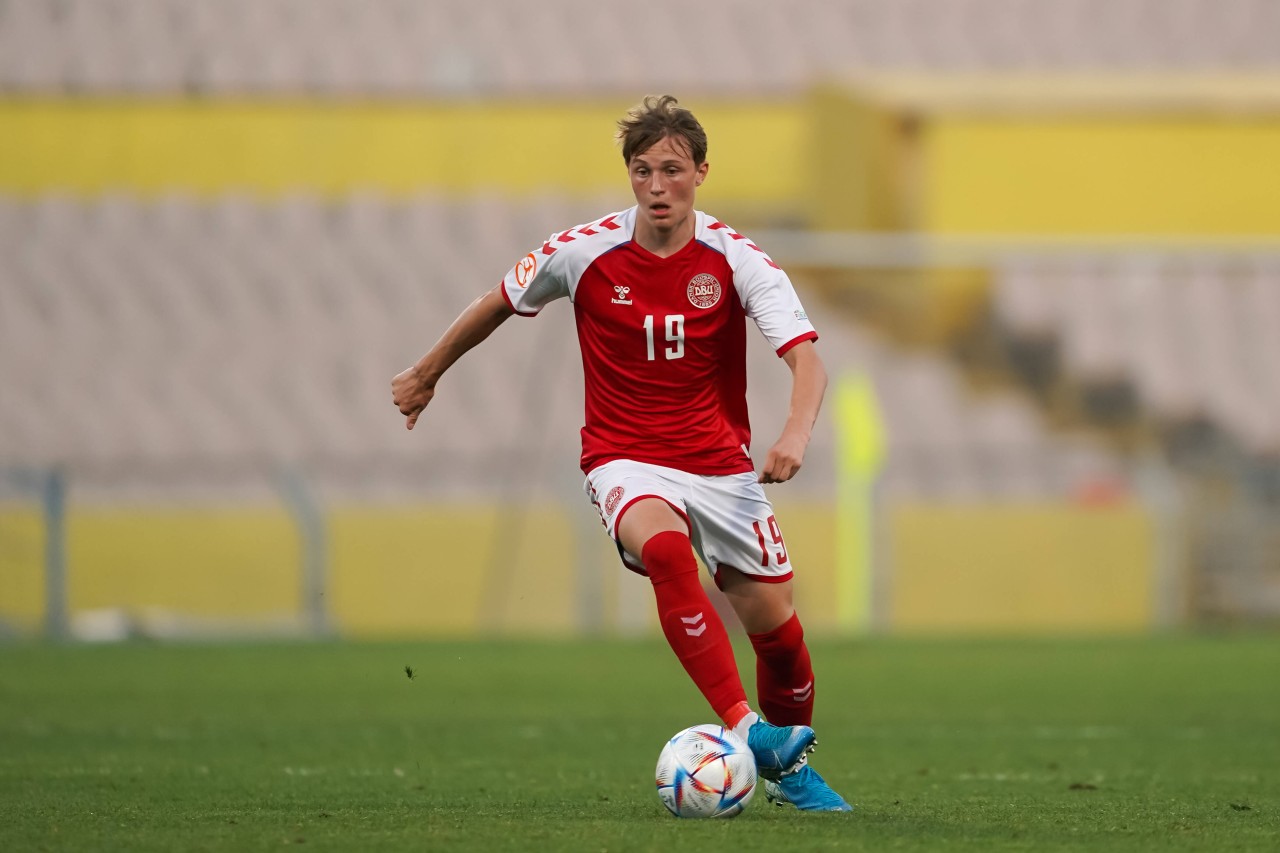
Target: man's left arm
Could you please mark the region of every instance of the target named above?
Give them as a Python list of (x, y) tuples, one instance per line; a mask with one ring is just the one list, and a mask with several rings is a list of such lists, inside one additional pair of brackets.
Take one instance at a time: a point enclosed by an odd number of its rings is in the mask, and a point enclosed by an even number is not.
[(827, 374), (812, 339), (796, 344), (781, 356), (792, 372), (792, 389), (788, 417), (780, 436), (767, 453), (757, 481), (763, 483), (778, 483), (790, 480), (800, 469), (821, 405), (827, 384)]

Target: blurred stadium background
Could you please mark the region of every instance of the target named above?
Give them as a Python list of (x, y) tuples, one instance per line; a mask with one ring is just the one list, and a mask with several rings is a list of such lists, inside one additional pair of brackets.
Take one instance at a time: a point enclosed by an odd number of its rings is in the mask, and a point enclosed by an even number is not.
[[(798, 604), (813, 632), (1110, 632), (1273, 620), (1280, 614), (1280, 7), (1272, 0), (718, 0), (624, 4), (555, 0), (0, 0), (0, 634), (90, 638), (267, 634), (369, 636), (649, 633), (649, 592), (620, 568), (582, 493), (577, 461), (581, 373), (566, 304), (531, 322), (515, 319), (454, 369), (413, 434), (390, 405), (389, 378), (420, 355), (460, 310), (550, 232), (630, 205), (612, 123), (646, 93), (674, 92), (709, 128), (713, 169), (699, 205), (748, 234), (790, 272), (816, 324), (834, 383), (803, 474), (772, 494), (802, 580)], [(781, 426), (788, 371), (755, 340), (750, 394), (758, 457)]]

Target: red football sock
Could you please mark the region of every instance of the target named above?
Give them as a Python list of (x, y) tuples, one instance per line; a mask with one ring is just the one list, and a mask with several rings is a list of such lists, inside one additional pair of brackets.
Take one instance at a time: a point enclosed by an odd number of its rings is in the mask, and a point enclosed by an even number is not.
[(741, 719), (746, 699), (729, 638), (723, 623), (699, 581), (697, 564), (693, 556), (689, 537), (677, 531), (666, 531), (653, 536), (644, 545), (641, 556), (653, 586), (661, 625), (668, 642), (689, 675), (719, 717), (732, 727), (729, 718)]
[(810, 656), (804, 641), (803, 629), (797, 615), (793, 613), (789, 620), (771, 631), (748, 635), (757, 655), (757, 687), (760, 710), (771, 724), (786, 726), (812, 724), (814, 700), (814, 679)]

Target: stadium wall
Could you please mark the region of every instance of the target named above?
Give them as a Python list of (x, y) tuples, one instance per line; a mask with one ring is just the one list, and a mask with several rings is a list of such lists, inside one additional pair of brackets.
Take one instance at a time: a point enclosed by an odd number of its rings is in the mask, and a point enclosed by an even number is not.
[(44, 576), (46, 563), (44, 515), (42, 509), (16, 504), (9, 505), (0, 504), (0, 601), (0, 625), (6, 622), (22, 633), (33, 633), (39, 630), (45, 610)]
[[(623, 165), (611, 135), (615, 123), (629, 105), (616, 102), (424, 102), (161, 99), (0, 99), (0, 190), (26, 196), (58, 190), (82, 195), (113, 191), (153, 195), (176, 192), (211, 195), (237, 189), (268, 196), (301, 188), (332, 195), (369, 190), (396, 196), (425, 192), (462, 195), (485, 191), (527, 196), (552, 187), (557, 193), (594, 195), (613, 191), (628, 200)], [(808, 116), (802, 102), (689, 101), (710, 134), (713, 175), (702, 194), (703, 203), (771, 212), (771, 217), (796, 213), (807, 182), (804, 159), (793, 155), (806, 146)]]
[[(531, 635), (653, 629), (652, 618), (628, 626), (624, 609), (650, 614), (644, 582), (622, 569), (605, 536), (595, 534), (584, 548), (567, 513), (551, 507), (509, 511), (497, 506), (419, 505), (396, 507), (337, 507), (327, 513), (328, 575), (324, 596), (329, 624), (342, 636), (463, 636), (484, 633)], [(1143, 510), (1129, 505), (1096, 507), (1019, 505), (947, 506), (918, 504), (891, 507), (884, 515), (878, 561), (892, 564), (891, 583), (877, 590), (876, 628), (893, 633), (951, 632), (956, 633), (1132, 632), (1155, 626), (1152, 530)], [(141, 626), (157, 621), (247, 628), (302, 621), (301, 542), (284, 509), (78, 508), (68, 512), (68, 604), (71, 614), (118, 610)], [(778, 504), (790, 556), (804, 580), (797, 587), (797, 605), (813, 632), (840, 631), (835, 547), (837, 519), (829, 504)], [(38, 630), (44, 611), (42, 522), (37, 510), (0, 509), (0, 528), (8, 544), (0, 569), (0, 618), (26, 632)], [(600, 582), (593, 613), (583, 614), (579, 566)]]
[[(757, 213), (769, 221), (799, 221), (830, 230), (896, 230), (1013, 235), (1272, 235), (1280, 231), (1280, 172), (1272, 167), (1280, 142), (1280, 96), (1274, 79), (1145, 82), (1113, 77), (1084, 81), (965, 78), (881, 78), (817, 87), (810, 97), (785, 101), (690, 101), (711, 134), (713, 175), (700, 196), (704, 206)], [(620, 192), (621, 164), (609, 134), (624, 105), (600, 102), (437, 102), (178, 99), (9, 99), (0, 99), (0, 191), (30, 196), (55, 190), (87, 195), (110, 191), (152, 195), (180, 192), (211, 196), (234, 189), (269, 196), (300, 188), (332, 196), (355, 192), (532, 195), (546, 189), (585, 195)]]
[(1102, 75), (1067, 77), (877, 75), (818, 87), (812, 97), (815, 224), (831, 230), (900, 230), (952, 234), (1068, 236), (1073, 235), (1262, 236), (1280, 233), (1280, 171), (1273, 166), (1280, 143), (1280, 82), (1273, 76)]

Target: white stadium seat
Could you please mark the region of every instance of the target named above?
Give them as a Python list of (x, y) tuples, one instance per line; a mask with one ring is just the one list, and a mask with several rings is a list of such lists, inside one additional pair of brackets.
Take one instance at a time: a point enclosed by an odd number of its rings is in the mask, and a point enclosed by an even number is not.
[(815, 80), (868, 68), (887, 70), (1141, 70), (1251, 69), (1280, 63), (1280, 6), (1266, 0), (903, 0), (797, 0), (784, 4), (762, 0), (707, 0), (692, 7), (676, 0), (660, 0), (647, 6), (649, 15), (697, 25), (666, 28), (661, 39), (635, 38), (631, 6), (581, 0), (529, 3), (524, 0), (217, 0), (14, 0), (0, 4), (0, 90), (124, 92), (319, 93), (333, 95), (616, 95), (661, 90), (758, 96), (799, 92)]
[[(550, 457), (572, 466), (581, 414), (581, 372), (567, 304), (553, 304), (539, 320), (514, 319), (479, 353), (454, 366), (422, 424), (431, 439), (404, 435), (403, 420), (390, 405), (389, 378), (417, 358), (461, 309), (553, 230), (584, 222), (621, 203), (619, 199), (512, 201), (489, 195), (463, 202), (425, 196), (398, 201), (365, 192), (335, 201), (297, 193), (269, 201), (235, 193), (207, 200), (176, 194), (146, 200), (115, 194), (85, 201), (55, 194), (31, 200), (0, 198), (0, 222), (17, 251), (0, 253), (3, 310), (0, 315), (0, 380), (18, 404), (0, 408), (0, 464), (177, 464), (201, 459), (289, 461), (340, 460), (430, 460), (442, 480), (484, 491), (504, 477), (493, 460), (532, 440)], [(958, 370), (934, 354), (900, 351), (819, 306), (822, 354), (834, 378), (850, 370), (867, 374), (877, 387), (891, 439), (888, 482), (892, 492), (962, 499), (1026, 496), (1056, 488), (1044, 467), (1026, 464), (1056, 439), (1024, 400), (972, 394)], [(753, 333), (749, 350), (757, 454), (762, 454), (781, 428), (790, 379), (786, 366)], [(836, 427), (827, 417), (815, 430), (804, 488), (829, 493), (834, 486)], [(1255, 282), (1250, 299), (1271, 299)]]

